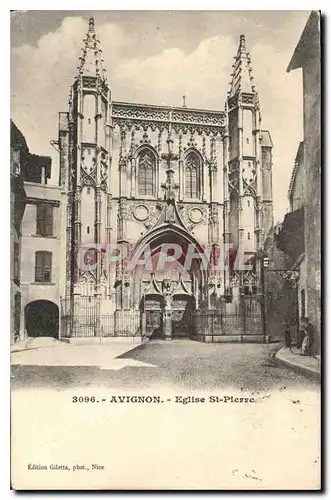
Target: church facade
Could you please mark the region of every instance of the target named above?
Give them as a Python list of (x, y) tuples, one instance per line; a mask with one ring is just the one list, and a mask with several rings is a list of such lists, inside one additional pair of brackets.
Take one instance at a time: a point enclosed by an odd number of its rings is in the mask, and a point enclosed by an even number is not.
[(258, 94), (253, 83), (251, 63), (244, 36), (240, 37), (238, 51), (234, 61), (230, 89), (226, 97), (223, 111), (188, 108), (184, 103), (181, 108), (113, 101), (111, 87), (107, 80), (93, 18), (91, 17), (79, 62), (79, 70), (72, 87), (69, 110), (59, 115), (60, 185), (62, 189), (63, 217), (63, 235), (62, 258), (64, 271), (61, 285), (62, 305), (62, 335), (70, 338), (126, 336), (170, 339), (185, 336), (204, 341), (266, 341), (263, 329), (263, 296), (260, 256), (264, 241), (273, 223), (272, 180), (272, 142), (269, 132), (261, 128), (261, 114)]

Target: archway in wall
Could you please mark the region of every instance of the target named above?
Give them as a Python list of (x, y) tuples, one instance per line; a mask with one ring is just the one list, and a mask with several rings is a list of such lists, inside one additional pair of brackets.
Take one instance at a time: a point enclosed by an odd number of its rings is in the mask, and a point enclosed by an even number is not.
[(25, 310), (25, 325), (28, 337), (48, 337), (59, 338), (59, 307), (54, 303), (47, 300), (37, 300), (26, 305)]
[[(203, 299), (203, 290), (206, 279), (206, 272), (207, 266), (205, 261), (206, 257), (201, 246), (194, 238), (183, 230), (175, 228), (164, 227), (150, 233), (137, 244), (132, 254), (134, 264), (131, 271), (133, 284), (132, 295), (132, 303), (134, 308), (139, 307), (142, 298), (149, 283), (154, 279), (157, 287), (157, 293), (163, 294), (162, 286), (165, 280), (170, 280), (173, 285), (181, 281), (184, 289), (177, 289), (175, 294), (186, 293), (195, 298), (192, 303), (200, 303)], [(202, 257), (193, 258), (189, 266), (184, 265), (190, 262), (186, 260), (187, 253), (193, 250)], [(175, 244), (181, 253), (178, 257), (175, 254), (176, 250), (165, 246)], [(173, 260), (164, 262), (163, 254), (167, 249), (167, 255), (173, 257)]]
[[(191, 337), (193, 332), (192, 319), (194, 310), (202, 304), (206, 280), (206, 272), (207, 266), (206, 257), (201, 246), (193, 237), (180, 228), (164, 226), (149, 234), (137, 244), (132, 256), (134, 263), (132, 270), (132, 303), (134, 308), (139, 307), (146, 315), (146, 330), (149, 338), (164, 338), (165, 332), (164, 314), (170, 306), (172, 313), (172, 337)], [(192, 259), (187, 259), (188, 251), (196, 256)], [(173, 258), (165, 260), (165, 255)]]

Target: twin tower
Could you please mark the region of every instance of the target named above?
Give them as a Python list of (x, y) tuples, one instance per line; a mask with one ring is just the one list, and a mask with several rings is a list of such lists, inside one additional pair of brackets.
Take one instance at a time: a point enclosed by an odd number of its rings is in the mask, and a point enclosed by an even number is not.
[[(273, 223), (272, 180), (272, 143), (269, 132), (261, 129), (261, 115), (258, 94), (253, 82), (250, 56), (246, 48), (245, 37), (241, 35), (232, 70), (230, 89), (226, 97), (224, 111), (197, 109), (164, 106), (114, 101), (106, 77), (99, 40), (95, 31), (94, 19), (90, 18), (87, 32), (79, 60), (79, 70), (71, 89), (69, 111), (59, 114), (60, 183), (66, 208), (63, 221), (64, 231), (63, 260), (66, 270), (62, 285), (62, 296), (71, 299), (82, 315), (83, 299), (93, 305), (97, 323), (99, 315), (141, 310), (142, 302), (162, 297), (166, 304), (166, 290), (171, 297), (172, 311), (181, 310), (176, 297), (191, 297), (195, 308), (212, 308), (216, 298), (233, 294), (234, 287), (241, 293), (259, 293), (259, 277), (256, 258)], [(241, 247), (245, 261), (253, 263), (251, 271), (238, 271), (234, 269), (215, 270), (212, 265), (202, 270), (197, 266), (185, 271), (180, 261), (169, 270), (147, 269), (140, 265), (128, 271), (128, 262), (147, 245), (152, 249), (153, 266), (164, 243), (181, 245), (183, 249), (190, 245), (201, 250), (208, 245)], [(126, 244), (131, 251), (112, 265), (105, 265), (105, 247), (118, 244)], [(77, 265), (77, 254), (81, 248), (90, 248), (83, 259), (96, 265)]]

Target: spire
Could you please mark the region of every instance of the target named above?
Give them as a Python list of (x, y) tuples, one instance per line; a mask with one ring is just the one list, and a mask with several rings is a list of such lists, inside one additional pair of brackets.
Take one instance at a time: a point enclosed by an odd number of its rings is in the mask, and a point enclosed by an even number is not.
[(238, 92), (255, 93), (255, 88), (253, 84), (253, 77), (251, 76), (252, 72), (250, 56), (246, 48), (246, 43), (245, 36), (241, 35), (238, 49), (233, 66), (232, 80), (230, 85), (230, 89), (228, 93), (228, 97), (232, 97), (238, 93)]
[(79, 60), (79, 65), (78, 67), (80, 75), (93, 76), (95, 77), (99, 75), (102, 80), (105, 80), (105, 71), (103, 68), (103, 64), (102, 51), (100, 47), (100, 41), (96, 35), (95, 31), (95, 27), (94, 18), (90, 16), (88, 31), (83, 41), (84, 43)]

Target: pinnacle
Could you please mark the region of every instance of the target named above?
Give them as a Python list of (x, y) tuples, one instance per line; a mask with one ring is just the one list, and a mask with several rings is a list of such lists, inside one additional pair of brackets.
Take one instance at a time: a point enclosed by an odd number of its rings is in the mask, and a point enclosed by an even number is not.
[(83, 38), (84, 45), (81, 51), (81, 55), (79, 59), (79, 65), (78, 67), (80, 75), (93, 76), (100, 76), (101, 79), (105, 80), (105, 71), (103, 68), (103, 59), (101, 56), (102, 51), (99, 45), (100, 42), (96, 35), (95, 30), (95, 22), (93, 17), (91, 16), (88, 23), (88, 30), (84, 39)]
[(239, 50), (243, 52), (247, 51), (246, 50), (246, 44), (245, 35), (241, 34), (243, 35), (240, 35), (240, 39)]
[(94, 34), (95, 34), (95, 30), (94, 19), (95, 18), (91, 17), (89, 19), (89, 33)]
[(233, 70), (231, 74), (232, 79), (230, 84), (229, 97), (234, 97), (238, 92), (255, 93), (255, 89), (252, 83), (253, 79), (252, 74), (251, 61), (249, 53), (247, 52), (245, 35), (240, 35), (238, 50), (237, 54), (234, 58), (234, 62), (232, 66)]

